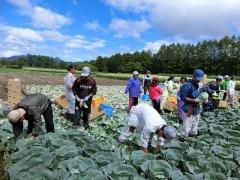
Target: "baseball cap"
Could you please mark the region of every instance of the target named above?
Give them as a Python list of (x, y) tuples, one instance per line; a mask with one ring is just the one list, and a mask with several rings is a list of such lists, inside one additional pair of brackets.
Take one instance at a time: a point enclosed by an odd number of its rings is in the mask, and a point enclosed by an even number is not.
[(86, 66), (87, 67), (83, 67), (82, 70), (82, 71), (81, 75), (84, 76), (89, 76), (91, 72), (90, 68)]
[(174, 127), (170, 126), (166, 126), (165, 128), (164, 126), (164, 132), (165, 138), (167, 142), (171, 142), (172, 139), (176, 138), (176, 131)]
[(133, 75), (139, 75), (138, 71), (133, 71)]
[(195, 76), (198, 81), (202, 81), (204, 78), (204, 72), (200, 69), (196, 69), (193, 74)]
[(218, 75), (216, 79), (223, 80), (223, 76), (219, 75)]

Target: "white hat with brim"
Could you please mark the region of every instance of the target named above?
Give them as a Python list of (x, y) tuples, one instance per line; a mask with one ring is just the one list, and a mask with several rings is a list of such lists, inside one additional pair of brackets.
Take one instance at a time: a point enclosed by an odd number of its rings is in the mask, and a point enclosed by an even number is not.
[(133, 74), (134, 75), (139, 75), (138, 71), (134, 71)]

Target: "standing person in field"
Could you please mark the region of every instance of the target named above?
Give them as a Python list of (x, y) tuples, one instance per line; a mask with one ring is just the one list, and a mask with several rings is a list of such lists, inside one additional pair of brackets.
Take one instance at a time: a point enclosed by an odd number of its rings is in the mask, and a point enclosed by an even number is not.
[(76, 79), (74, 75), (77, 69), (77, 66), (74, 64), (71, 65), (69, 65), (68, 70), (67, 68), (68, 72), (67, 76), (64, 77), (64, 81), (66, 92), (66, 96), (68, 104), (66, 111), (66, 118), (70, 120), (72, 122), (74, 121), (75, 111), (75, 100), (76, 100), (74, 95), (72, 91), (72, 87), (74, 82)]
[(192, 80), (190, 80), (183, 84), (180, 90), (179, 94), (182, 101), (184, 101), (184, 106), (183, 104), (182, 108), (184, 112), (183, 121), (183, 131), (178, 135), (182, 138), (188, 137), (189, 135), (196, 136), (197, 134), (198, 123), (200, 119), (200, 104), (201, 100), (198, 98), (200, 94), (200, 90), (201, 90), (199, 86), (200, 81), (203, 81), (204, 77), (204, 72), (200, 69), (196, 69), (193, 74)]
[(225, 91), (224, 92), (223, 100), (225, 101), (227, 96), (227, 89), (229, 81), (229, 77), (230, 76), (226, 75), (225, 74), (224, 79), (221, 84), (221, 90)]
[(163, 114), (163, 113), (160, 107), (160, 102), (161, 104), (160, 100), (161, 96), (163, 93), (163, 91), (159, 85), (159, 78), (157, 77), (153, 77), (152, 81), (149, 87), (149, 92), (150, 98), (152, 102), (154, 108), (159, 114)]
[(138, 129), (142, 131), (141, 133), (141, 137), (139, 143), (138, 143), (140, 147), (142, 147), (144, 152), (147, 153), (149, 144), (151, 144), (151, 136), (155, 133), (157, 134), (158, 138), (158, 140), (156, 148), (157, 151), (160, 151), (166, 140), (169, 144), (176, 136), (176, 129), (171, 126), (166, 125), (165, 121), (155, 109), (151, 106), (145, 103), (141, 103), (136, 106), (133, 106), (129, 113), (127, 126), (125, 128), (122, 132), (118, 139), (120, 143), (122, 143), (126, 142), (136, 129)]
[[(180, 123), (182, 123), (184, 118), (183, 119), (184, 115), (184, 111), (182, 109), (183, 104), (184, 106), (184, 101), (182, 101), (180, 97), (179, 92), (177, 94), (177, 100), (178, 112), (178, 116)], [(180, 80), (179, 85), (180, 83), (180, 89), (182, 85), (186, 82), (187, 82), (187, 78), (185, 77), (181, 77)]]
[(83, 114), (82, 119), (83, 117), (83, 125), (85, 128), (85, 129), (89, 128), (89, 119), (91, 111), (91, 107), (92, 99), (93, 95), (95, 95), (97, 91), (96, 81), (91, 77), (90, 76), (91, 71), (89, 67), (83, 67), (82, 69), (82, 73), (80, 77), (76, 79), (73, 85), (72, 90), (76, 98), (75, 111), (75, 119), (73, 125), (75, 126), (79, 126), (80, 124), (80, 120), (81, 114)]
[(149, 91), (149, 87), (152, 79), (150, 72), (151, 71), (147, 71), (143, 78), (143, 84), (144, 94), (148, 93), (146, 92)]
[(14, 136), (18, 139), (22, 137), (23, 127), (23, 123), (24, 119), (28, 121), (27, 133), (32, 133), (33, 138), (37, 137), (40, 134), (42, 121), (41, 120), (41, 115), (43, 115), (45, 121), (46, 131), (49, 132), (54, 132), (53, 113), (50, 99), (48, 99), (44, 94), (38, 93), (34, 93), (36, 94), (29, 95), (22, 99), (14, 108), (14, 110), (10, 111), (7, 117), (11, 123), (12, 125)]
[(139, 73), (136, 71), (133, 72), (133, 77), (128, 80), (128, 82), (125, 92), (125, 94), (129, 93), (129, 103), (128, 112), (129, 112), (132, 106), (136, 106), (138, 103), (138, 99), (141, 95), (142, 92), (141, 87), (141, 83), (138, 76), (139, 76)]
[(230, 80), (228, 84), (227, 91), (228, 102), (232, 107), (234, 104), (235, 89), (236, 84), (235, 79), (236, 78), (235, 75), (232, 75)]
[(174, 81), (175, 77), (174, 76), (170, 76), (167, 81), (166, 86), (166, 87), (168, 91), (169, 95), (172, 95), (174, 91), (173, 92), (174, 88)]

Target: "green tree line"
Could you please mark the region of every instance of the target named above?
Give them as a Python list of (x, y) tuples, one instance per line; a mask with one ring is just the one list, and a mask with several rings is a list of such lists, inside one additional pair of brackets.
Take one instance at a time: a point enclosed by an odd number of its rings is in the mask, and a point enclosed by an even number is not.
[[(149, 70), (153, 73), (180, 74), (191, 74), (195, 68), (202, 68), (207, 74), (226, 74), (233, 75), (231, 74), (240, 75), (240, 37), (233, 36), (231, 37), (227, 36), (219, 40), (207, 40), (194, 44), (178, 44), (162, 45), (157, 53), (154, 54), (150, 51), (137, 51), (133, 53), (124, 53), (122, 54), (118, 53), (108, 57), (98, 56), (95, 60), (80, 62), (76, 62), (80, 70), (84, 66), (90, 66), (93, 71), (117, 73), (128, 73), (137, 70), (142, 73), (147, 70)], [(66, 69), (71, 62), (65, 62), (62, 60), (46, 56), (32, 55), (26, 55), (10, 61), (7, 59), (0, 59), (0, 65), (15, 68), (20, 68), (24, 66), (37, 67)]]
[(227, 36), (219, 40), (206, 40), (202, 42), (195, 44), (178, 44), (162, 45), (157, 53), (153, 54), (149, 51), (144, 51), (131, 53), (117, 54), (113, 55), (109, 57), (103, 57), (99, 56), (95, 61), (91, 62), (97, 67), (98, 71), (107, 72), (111, 72), (115, 73), (120, 72), (130, 72), (134, 70), (142, 71), (149, 70), (154, 73), (183, 74), (191, 74), (195, 68), (200, 68), (209, 74), (226, 74), (233, 75), (231, 74), (239, 75), (240, 71), (240, 37), (233, 36), (231, 37)]

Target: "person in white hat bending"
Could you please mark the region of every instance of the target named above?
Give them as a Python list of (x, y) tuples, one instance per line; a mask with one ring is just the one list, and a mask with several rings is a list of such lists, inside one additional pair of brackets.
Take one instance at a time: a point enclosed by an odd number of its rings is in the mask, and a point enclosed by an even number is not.
[(40, 134), (42, 121), (41, 120), (41, 114), (44, 117), (46, 125), (46, 131), (49, 132), (54, 132), (53, 113), (51, 105), (51, 101), (44, 95), (40, 93), (36, 93), (23, 98), (14, 108), (14, 110), (10, 111), (7, 117), (11, 123), (12, 124), (14, 136), (18, 139), (22, 137), (23, 127), (23, 119), (28, 120), (28, 128), (27, 133), (31, 133), (34, 138)]
[(153, 107), (145, 103), (141, 103), (136, 106), (133, 106), (129, 114), (128, 118), (128, 122), (127, 126), (123, 131), (119, 137), (118, 140), (122, 143), (126, 142), (133, 133), (135, 129), (139, 129), (142, 130), (141, 137), (141, 138), (138, 144), (142, 147), (145, 153), (149, 152), (148, 151), (148, 145), (150, 140), (153, 133), (156, 133), (158, 137), (158, 141), (156, 149), (159, 151), (161, 150), (161, 146), (163, 145), (165, 140), (169, 142), (176, 137), (176, 130), (172, 126), (166, 125), (165, 121)]

